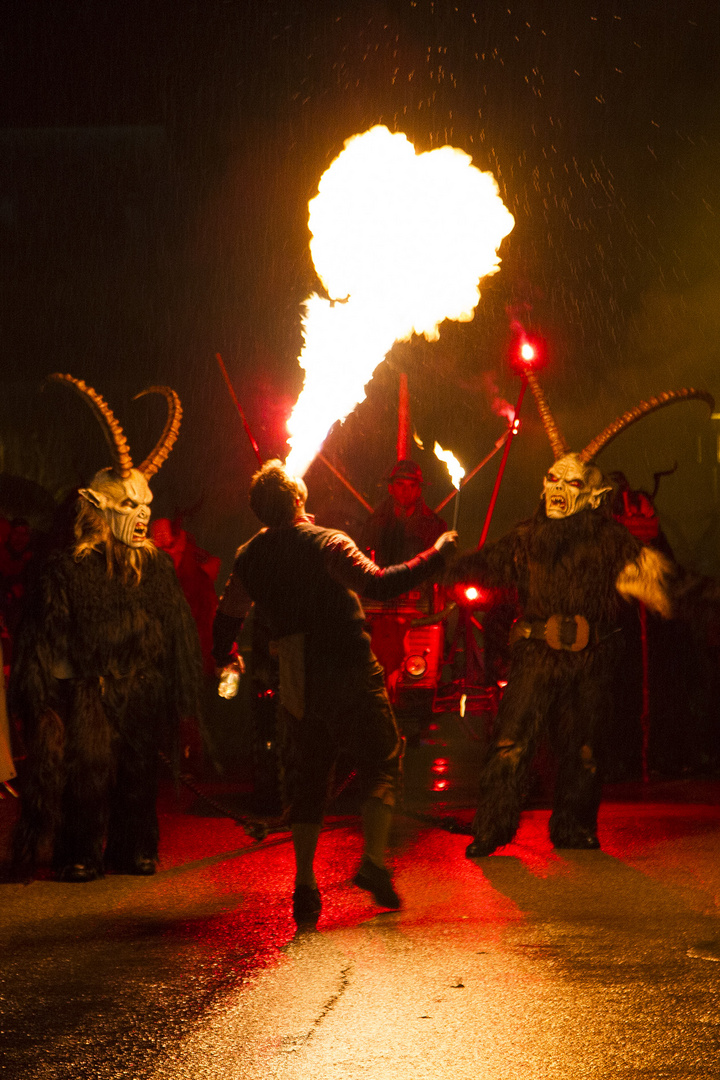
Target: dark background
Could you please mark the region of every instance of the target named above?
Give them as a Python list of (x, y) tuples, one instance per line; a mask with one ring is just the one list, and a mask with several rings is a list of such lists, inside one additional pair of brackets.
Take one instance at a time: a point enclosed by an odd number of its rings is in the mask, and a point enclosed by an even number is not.
[[(489, 407), (488, 376), (512, 402), (519, 386), (506, 361), (510, 309), (546, 336), (549, 362), (541, 377), (560, 427), (577, 450), (639, 398), (692, 384), (719, 393), (720, 289), (720, 78), (720, 15), (716, 0), (553, 2), (398, 0), (390, 3), (262, 0), (109, 4), (96, 0), (29, 1), (6, 20), (0, 39), (0, 327), (4, 368), (0, 421), (1, 469), (35, 481), (56, 498), (107, 462), (99, 428), (83, 404), (61, 387), (41, 388), (45, 375), (60, 369), (84, 379), (106, 397), (128, 434), (136, 460), (142, 460), (163, 425), (163, 401), (131, 397), (153, 381), (173, 384), (184, 402), (185, 418), (178, 445), (154, 483), (156, 514), (184, 512), (199, 542), (224, 558), (257, 526), (246, 506), (247, 483), (256, 463), (213, 357), (221, 351), (264, 456), (285, 455), (284, 422), (300, 391), (300, 304), (318, 286), (308, 250), (307, 205), (322, 174), (350, 136), (379, 123), (405, 132), (421, 152), (450, 142), (494, 174), (517, 225), (501, 247), (501, 272), (486, 281), (473, 323), (443, 325), (438, 343), (416, 340), (395, 348), (368, 388), (368, 400), (326, 442), (325, 451), (374, 504), (383, 492), (382, 476), (395, 455), (398, 371), (408, 371), (413, 423), (428, 448), (437, 439), (471, 469), (505, 428)], [(691, 403), (660, 412), (623, 434), (599, 459), (605, 470), (624, 469), (634, 486), (652, 487), (652, 473), (678, 462), (678, 471), (662, 483), (657, 507), (680, 560), (720, 574), (720, 526), (717, 495), (718, 427), (701, 404)], [(551, 453), (529, 397), (490, 533), (493, 537), (533, 509)], [(312, 504), (322, 522), (354, 528), (364, 513), (319, 462), (308, 473)], [(498, 457), (463, 492), (460, 526), (464, 545), (477, 542)], [(450, 490), (443, 466), (418, 448), (431, 506)]]

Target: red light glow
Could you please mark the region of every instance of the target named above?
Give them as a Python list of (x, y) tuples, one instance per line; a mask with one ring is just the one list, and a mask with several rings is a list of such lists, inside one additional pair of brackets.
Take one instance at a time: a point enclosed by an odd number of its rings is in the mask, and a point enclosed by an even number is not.
[(452, 587), (452, 594), (455, 602), (466, 607), (479, 608), (483, 608), (489, 606), (494, 602), (495, 595), (492, 589), (484, 589), (473, 584), (463, 583), (458, 583)]
[(517, 364), (520, 369), (533, 370), (542, 365), (542, 355), (543, 351), (539, 339), (532, 339), (523, 334), (518, 338), (517, 359)]
[(438, 792), (446, 790), (448, 786), (448, 781), (444, 779), (439, 779), (434, 781), (432, 788), (433, 791)]
[(447, 771), (448, 767), (448, 763), (447, 759), (436, 759), (432, 764), (431, 768), (434, 773), (443, 773)]
[(510, 345), (509, 357), (512, 367), (520, 374), (525, 374), (532, 371), (536, 371), (544, 366), (546, 353), (546, 345), (544, 339), (536, 333), (527, 331), (520, 323), (515, 321), (511, 326), (512, 335)]

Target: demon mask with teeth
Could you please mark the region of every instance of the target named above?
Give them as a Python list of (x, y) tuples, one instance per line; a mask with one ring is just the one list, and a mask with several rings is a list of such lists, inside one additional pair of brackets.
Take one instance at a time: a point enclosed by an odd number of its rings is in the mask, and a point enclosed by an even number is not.
[(544, 478), (542, 495), (545, 501), (545, 511), (548, 518), (566, 518), (587, 508), (593, 509), (599, 506), (604, 495), (611, 490), (611, 485), (603, 483), (602, 473), (597, 467), (584, 464), (578, 454), (567, 454), (555, 462)]
[(104, 518), (116, 539), (130, 547), (137, 548), (144, 546), (147, 536), (147, 529), (151, 514), (150, 505), (153, 497), (144, 474), (138, 470), (132, 469), (129, 477), (125, 479), (117, 478), (109, 468), (96, 473), (88, 488), (80, 489), (79, 494), (93, 505)]
[(97, 472), (88, 486), (79, 490), (79, 495), (92, 505), (104, 519), (115, 538), (127, 547), (135, 549), (148, 546), (147, 531), (150, 515), (150, 504), (153, 497), (147, 482), (158, 470), (168, 455), (178, 435), (182, 411), (178, 395), (168, 387), (154, 386), (136, 396), (158, 392), (166, 398), (168, 405), (168, 418), (163, 432), (154, 450), (136, 470), (133, 466), (127, 441), (121, 428), (104, 399), (85, 383), (69, 375), (55, 374), (49, 378), (73, 388), (90, 406), (101, 425), (114, 462), (112, 466)]
[(528, 371), (525, 376), (535, 398), (543, 425), (548, 436), (555, 459), (554, 463), (544, 478), (542, 496), (544, 500), (546, 516), (551, 519), (563, 519), (586, 509), (596, 509), (612, 488), (594, 462), (595, 456), (624, 429), (649, 413), (678, 401), (697, 399), (705, 401), (714, 408), (713, 396), (704, 391), (692, 388), (664, 392), (626, 412), (609, 425), (579, 453), (573, 453), (559, 430), (534, 372)]

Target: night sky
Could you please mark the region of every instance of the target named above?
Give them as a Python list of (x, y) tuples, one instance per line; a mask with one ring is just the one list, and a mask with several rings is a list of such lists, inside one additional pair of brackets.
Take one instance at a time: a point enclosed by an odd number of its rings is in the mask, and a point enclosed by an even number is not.
[[(308, 250), (307, 205), (322, 174), (350, 136), (379, 123), (404, 132), (421, 152), (450, 142), (494, 174), (516, 227), (501, 247), (501, 272), (486, 281), (473, 323), (443, 325), (438, 343), (416, 340), (395, 348), (368, 388), (368, 400), (326, 443), (325, 451), (372, 503), (383, 493), (382, 475), (394, 459), (398, 371), (408, 372), (413, 422), (426, 447), (438, 439), (471, 469), (504, 430), (490, 406), (491, 384), (513, 401), (519, 386), (507, 363), (509, 318), (517, 314), (548, 341), (548, 365), (541, 377), (560, 427), (578, 450), (619, 413), (661, 390), (692, 384), (720, 395), (720, 191), (720, 9), (716, 0), (500, 2), (287, 2), (105, 3), (100, 0), (29, 3), (18, 7), (0, 40), (0, 238), (4, 267), (1, 311), (5, 382), (0, 421), (4, 471), (37, 480), (56, 497), (106, 462), (99, 429), (80, 401), (58, 387), (40, 390), (44, 376), (59, 369), (87, 380), (109, 400), (141, 460), (163, 423), (160, 399), (132, 403), (133, 394), (153, 382), (170, 382), (184, 399), (185, 421), (175, 452), (154, 482), (157, 513), (189, 512), (187, 523), (200, 542), (225, 558), (256, 526), (244, 503), (255, 460), (213, 358), (221, 351), (264, 455), (284, 454), (283, 423), (300, 391), (300, 306), (318, 284)], [(624, 469), (633, 485), (652, 488), (653, 473), (678, 461), (678, 471), (662, 482), (657, 504), (678, 559), (720, 574), (720, 528), (717, 505), (717, 424), (698, 403), (672, 407), (629, 430), (600, 456), (603, 469)], [(533, 510), (551, 454), (528, 397), (490, 537)], [(364, 513), (318, 462), (307, 476), (320, 522), (354, 528)], [(463, 493), (460, 529), (464, 545), (477, 542), (498, 458)], [(443, 466), (418, 448), (431, 506), (449, 491)]]

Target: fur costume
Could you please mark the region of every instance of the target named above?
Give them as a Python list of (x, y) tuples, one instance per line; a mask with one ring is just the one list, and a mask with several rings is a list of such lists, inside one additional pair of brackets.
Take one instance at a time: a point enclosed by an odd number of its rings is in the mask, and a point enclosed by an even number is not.
[(12, 706), (22, 723), (27, 751), (27, 772), (23, 786), (21, 818), (15, 836), (15, 862), (27, 872), (31, 870), (44, 843), (50, 840), (54, 867), (65, 880), (84, 881), (101, 875), (105, 864), (120, 872), (152, 874), (159, 849), (156, 807), (158, 749), (175, 743), (180, 718), (195, 714), (201, 664), (196, 629), (170, 559), (143, 536), (145, 521), (131, 529), (138, 542), (119, 541), (96, 503), (81, 494), (76, 511), (74, 543), (51, 554), (30, 593), (18, 643), (11, 684)]
[(605, 515), (604, 509), (584, 510), (559, 522), (547, 519), (541, 506), (532, 519), (517, 526), (501, 540), (459, 561), (455, 572), (460, 580), (516, 589), (525, 623), (545, 623), (552, 615), (585, 616), (595, 640), (579, 651), (550, 648), (545, 640), (521, 636), (513, 645), (508, 683), (499, 708), (494, 743), (481, 777), (481, 799), (473, 827), (476, 836), (492, 850), (513, 840), (528, 787), (533, 756), (541, 738), (546, 734), (560, 763), (549, 834), (556, 847), (585, 846), (594, 837), (601, 790), (602, 733), (609, 706), (608, 695), (620, 640), (616, 631), (621, 598), (614, 583), (628, 562), (638, 556), (640, 547), (628, 531)]
[(532, 518), (516, 527), (501, 540), (457, 561), (453, 579), (516, 589), (523, 614), (511, 631), (512, 652), (508, 683), (499, 708), (494, 739), (481, 773), (479, 806), (473, 824), (475, 839), (466, 850), (469, 857), (484, 856), (513, 840), (528, 789), (533, 755), (543, 737), (548, 737), (558, 763), (549, 835), (556, 848), (598, 848), (596, 831), (602, 780), (603, 737), (611, 704), (610, 693), (620, 640), (619, 613), (624, 600), (639, 599), (665, 618), (671, 614), (672, 566), (662, 554), (640, 545), (627, 529), (613, 520), (603, 501), (609, 489), (592, 459), (623, 428), (646, 413), (680, 398), (698, 397), (708, 401), (709, 395), (691, 389), (665, 394), (614, 422), (580, 454), (569, 454), (533, 374), (527, 375), (557, 459), (545, 478), (542, 503)]

